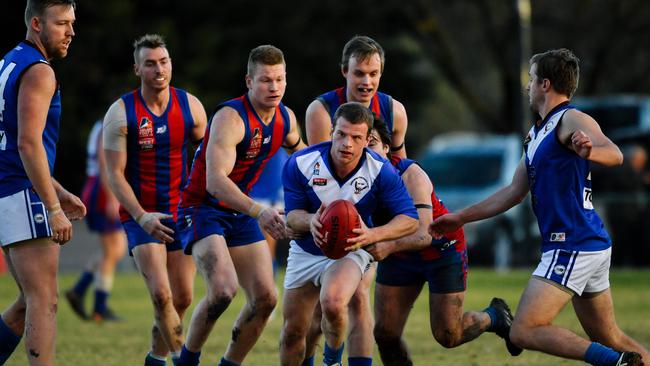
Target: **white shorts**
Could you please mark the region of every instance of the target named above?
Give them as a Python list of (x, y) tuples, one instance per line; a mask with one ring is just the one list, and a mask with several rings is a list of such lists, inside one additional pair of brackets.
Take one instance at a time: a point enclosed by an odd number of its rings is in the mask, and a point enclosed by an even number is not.
[(6, 246), (18, 242), (32, 239), (52, 236), (45, 207), (36, 193), (31, 189), (27, 189), (5, 197), (0, 198), (0, 246)]
[(582, 251), (552, 250), (543, 253), (541, 261), (533, 275), (551, 281), (571, 290), (580, 296), (584, 293), (597, 293), (605, 290), (610, 287), (609, 278), (609, 271), (611, 259), (611, 248), (600, 251)]
[(362, 276), (370, 267), (374, 257), (362, 249), (349, 253), (344, 257), (337, 260), (331, 259), (325, 256), (314, 255), (305, 251), (293, 241), (291, 241), (289, 251), (284, 282), (284, 289), (290, 289), (299, 288), (310, 282), (320, 288), (322, 276), (329, 267), (338, 261), (346, 259), (350, 259), (356, 263)]

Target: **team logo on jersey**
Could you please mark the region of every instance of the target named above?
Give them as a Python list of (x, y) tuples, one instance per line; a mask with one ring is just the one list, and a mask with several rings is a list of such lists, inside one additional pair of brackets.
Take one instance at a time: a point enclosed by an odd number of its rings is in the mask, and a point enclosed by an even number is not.
[(320, 164), (321, 163), (317, 162), (316, 163), (314, 166), (313, 170), (312, 175), (319, 175), (320, 171)]
[(153, 130), (153, 124), (151, 120), (146, 117), (142, 117), (139, 124), (138, 133), (138, 144), (141, 150), (149, 150), (153, 148), (155, 141)]
[(163, 134), (167, 131), (167, 127), (168, 126), (164, 125), (159, 127), (156, 129), (156, 134)]
[(356, 194), (360, 194), (361, 192), (369, 187), (368, 181), (363, 177), (356, 177), (350, 184), (353, 186), (355, 195)]
[(5, 131), (0, 131), (0, 150), (6, 150), (6, 141), (7, 143), (6, 133)]
[(41, 223), (45, 222), (45, 218), (43, 214), (39, 213), (38, 213), (33, 216), (34, 220), (34, 222), (38, 224), (43, 224)]
[(185, 219), (186, 227), (190, 227), (192, 224), (192, 219), (190, 215), (187, 215), (183, 218)]
[(561, 276), (562, 274), (563, 276), (566, 271), (566, 266), (564, 265), (558, 264), (553, 268), (553, 272), (557, 275)]
[(271, 140), (271, 136), (268, 136), (263, 139), (263, 144), (268, 144)]
[(325, 178), (314, 178), (312, 181), (314, 186), (326, 186), (327, 184), (327, 179)]
[(260, 152), (262, 144), (262, 135), (259, 128), (255, 128), (252, 134), (251, 141), (248, 149), (245, 156), (246, 159), (252, 159), (258, 156)]
[(566, 240), (566, 235), (564, 232), (561, 232), (557, 233), (551, 233), (550, 241), (553, 242), (565, 242)]
[(553, 128), (555, 123), (550, 121), (546, 124), (546, 125), (544, 129), (544, 133), (547, 133), (549, 130)]

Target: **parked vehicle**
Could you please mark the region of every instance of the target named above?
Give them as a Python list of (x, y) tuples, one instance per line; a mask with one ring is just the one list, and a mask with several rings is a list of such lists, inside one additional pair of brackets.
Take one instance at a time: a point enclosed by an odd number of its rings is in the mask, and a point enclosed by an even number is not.
[[(457, 211), (480, 201), (510, 183), (517, 166), (522, 156), (522, 138), (515, 135), (487, 135), (467, 133), (444, 134), (434, 138), (427, 149), (419, 156), (418, 160), (433, 182), (436, 192), (447, 208), (453, 211)], [(537, 257), (539, 245), (539, 232), (527, 197), (525, 202), (496, 217), (466, 225), (465, 231), (470, 251), (471, 263), (494, 264), (497, 269), (505, 269), (514, 264), (528, 264)]]

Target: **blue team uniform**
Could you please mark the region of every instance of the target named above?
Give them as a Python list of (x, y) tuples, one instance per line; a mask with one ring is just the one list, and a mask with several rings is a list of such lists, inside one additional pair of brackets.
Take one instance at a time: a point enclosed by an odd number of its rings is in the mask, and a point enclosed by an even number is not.
[(565, 112), (572, 107), (567, 103), (563, 103), (552, 110), (540, 125), (532, 127), (527, 138), (525, 158), (533, 207), (542, 237), (542, 252), (557, 249), (583, 251), (598, 251), (611, 247), (611, 241), (600, 218), (593, 207), (591, 199), (592, 186), (591, 182), (590, 163), (565, 147), (557, 138), (557, 129)]
[[(286, 212), (300, 209), (314, 214), (323, 203), (328, 204), (337, 199), (345, 199), (351, 201), (368, 227), (373, 227), (372, 214), (379, 206), (383, 207), (391, 217), (403, 214), (418, 220), (417, 212), (412, 200), (401, 179), (389, 161), (381, 157), (369, 149), (365, 148), (358, 165), (347, 177), (337, 177), (330, 161), (330, 150), (332, 145), (332, 141), (310, 146), (292, 155), (286, 164), (283, 174), (283, 180)], [(294, 241), (306, 252), (315, 255), (323, 256), (322, 252), (316, 245), (311, 235)]]
[[(0, 61), (0, 245), (6, 245), (25, 240), (51, 236), (46, 210), (40, 198), (34, 190), (23, 165), (18, 149), (18, 92), (22, 75), (32, 66), (39, 63), (50, 65), (44, 55), (31, 43), (23, 40)], [(51, 99), (42, 136), (42, 142), (46, 155), (50, 175), (52, 175), (56, 156), (56, 145), (59, 135), (61, 108), (60, 90), (58, 85)]]
[(525, 160), (533, 209), (537, 218), (542, 240), (542, 260), (532, 275), (560, 284), (580, 295), (584, 292), (597, 293), (609, 287), (608, 273), (611, 254), (611, 240), (604, 228), (603, 223), (593, 207), (590, 163), (562, 144), (558, 137), (559, 126), (565, 113), (573, 107), (566, 102), (555, 107), (544, 120), (532, 127), (525, 141)]
[[(19, 155), (17, 143), (18, 131), (18, 118), (17, 114), (18, 90), (21, 77), (28, 68), (38, 63), (49, 64), (42, 53), (32, 44), (27, 41), (22, 41), (0, 61), (0, 193), (0, 197), (4, 197), (22, 190), (32, 187)], [(43, 144), (47, 156), (49, 169), (52, 175), (56, 154), (56, 145), (59, 135), (61, 104), (60, 90), (58, 86), (50, 103), (43, 136)]]

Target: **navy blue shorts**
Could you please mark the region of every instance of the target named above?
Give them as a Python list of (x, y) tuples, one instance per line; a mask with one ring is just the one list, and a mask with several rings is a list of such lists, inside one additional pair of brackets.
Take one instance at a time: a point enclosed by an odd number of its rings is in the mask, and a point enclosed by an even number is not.
[(462, 292), (466, 290), (466, 281), (468, 264), (467, 257), (467, 250), (460, 252), (452, 252), (440, 258), (429, 260), (402, 259), (391, 256), (378, 263), (376, 282), (383, 285), (404, 287), (408, 286), (421, 285), (427, 281), (430, 293), (444, 294), (449, 293)]
[(166, 245), (167, 252), (183, 249), (179, 238), (179, 233), (175, 222), (171, 219), (160, 220), (164, 225), (174, 230), (174, 242), (167, 244), (163, 244), (157, 239), (150, 235), (133, 219), (130, 219), (122, 223), (122, 225), (126, 233), (128, 242), (129, 253), (132, 257), (132, 252), (135, 247), (139, 245), (151, 243), (159, 243), (162, 245)]
[(178, 216), (178, 225), (180, 237), (185, 254), (191, 255), (193, 244), (197, 241), (214, 234), (223, 236), (226, 241), (228, 247), (242, 246), (264, 240), (264, 237), (258, 225), (257, 220), (245, 214), (220, 209), (207, 205), (201, 205), (193, 207), (179, 209)]

